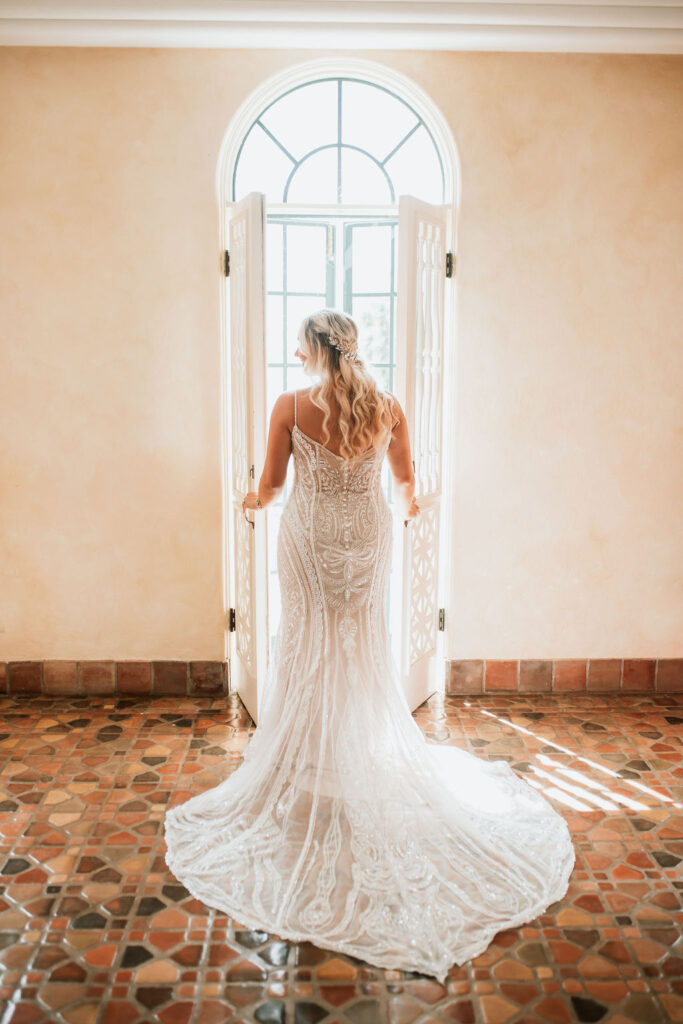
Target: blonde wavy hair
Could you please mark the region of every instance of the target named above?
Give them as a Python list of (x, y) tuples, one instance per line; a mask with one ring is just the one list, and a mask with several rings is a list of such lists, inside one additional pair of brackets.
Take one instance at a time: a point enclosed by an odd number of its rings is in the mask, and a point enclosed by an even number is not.
[(323, 411), (323, 444), (327, 446), (330, 436), (328, 427), (331, 411), (330, 399), (334, 397), (340, 412), (339, 425), (341, 435), (340, 454), (346, 459), (362, 453), (371, 447), (379, 448), (391, 430), (394, 419), (394, 403), (391, 395), (382, 390), (358, 353), (358, 330), (355, 321), (346, 313), (331, 308), (323, 308), (306, 317), (302, 322), (298, 333), (299, 347), (305, 357), (304, 370), (307, 374), (321, 376), (320, 390), (315, 396), (311, 393), (311, 402)]

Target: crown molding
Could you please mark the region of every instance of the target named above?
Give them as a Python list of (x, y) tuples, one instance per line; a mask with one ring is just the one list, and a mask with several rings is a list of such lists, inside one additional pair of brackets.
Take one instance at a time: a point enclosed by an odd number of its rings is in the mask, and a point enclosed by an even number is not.
[(537, 0), (528, 4), (506, 0), (470, 0), (469, 4), (447, 0), (303, 0), (205, 0), (200, 4), (170, 0), (143, 0), (139, 2), (65, 2), (58, 0), (0, 0), (0, 45), (34, 46), (341, 49), (569, 52), (679, 54), (683, 52), (683, 3), (673, 0), (582, 3), (577, 0)]

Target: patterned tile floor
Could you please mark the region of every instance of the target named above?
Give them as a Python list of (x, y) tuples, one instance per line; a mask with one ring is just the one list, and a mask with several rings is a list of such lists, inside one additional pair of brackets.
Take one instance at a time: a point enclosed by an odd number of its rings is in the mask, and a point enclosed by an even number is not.
[(217, 783), (237, 767), (253, 726), (238, 698), (0, 697), (0, 870), (0, 1024), (154, 1024), (318, 1024), (403, 1024), (602, 1021), (618, 1024), (683, 1021), (683, 873), (683, 694), (581, 694), (434, 696), (415, 715), (430, 743), (455, 743), (483, 757), (506, 759), (565, 815), (576, 843), (577, 862), (567, 895), (532, 923), (499, 933), (486, 952), (452, 972), (445, 986), (419, 974), (370, 968), (352, 958), (251, 930), (191, 898), (165, 866), (162, 820), (167, 807)]

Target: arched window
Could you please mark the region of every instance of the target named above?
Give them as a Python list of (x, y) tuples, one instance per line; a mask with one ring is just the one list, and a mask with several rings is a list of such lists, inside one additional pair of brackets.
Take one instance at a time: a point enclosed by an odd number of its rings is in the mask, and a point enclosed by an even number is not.
[(251, 191), (265, 192), (269, 203), (394, 206), (400, 194), (410, 194), (431, 203), (444, 203), (445, 187), (443, 161), (431, 132), (413, 106), (383, 86), (351, 77), (328, 77), (295, 86), (270, 103), (259, 114), (243, 138), (233, 172), (232, 201), (238, 200)]

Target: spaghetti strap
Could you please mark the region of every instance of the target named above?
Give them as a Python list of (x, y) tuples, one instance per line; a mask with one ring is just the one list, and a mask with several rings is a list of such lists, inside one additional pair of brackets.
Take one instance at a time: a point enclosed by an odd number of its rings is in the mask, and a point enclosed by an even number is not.
[(297, 425), (297, 393), (295, 389), (294, 394), (294, 425)]

